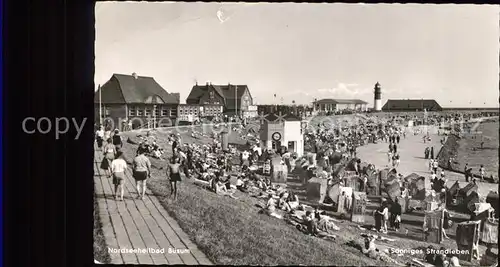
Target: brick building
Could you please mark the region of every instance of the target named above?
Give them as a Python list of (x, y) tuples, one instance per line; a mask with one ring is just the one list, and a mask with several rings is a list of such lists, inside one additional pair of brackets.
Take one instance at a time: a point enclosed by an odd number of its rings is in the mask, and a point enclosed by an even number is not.
[(230, 84), (226, 85), (214, 85), (210, 83), (206, 83), (205, 85), (200, 85), (196, 84), (192, 89), (186, 101), (187, 104), (210, 105), (222, 105), (224, 108), (224, 113), (228, 115), (233, 115), (237, 114), (242, 117), (248, 117), (257, 116), (257, 108), (253, 104), (253, 99), (247, 85), (234, 85)]
[(132, 128), (144, 127), (163, 126), (174, 123), (177, 116), (178, 108), (180, 101), (180, 93), (169, 93), (163, 88), (151, 77), (139, 76), (134, 73), (132, 75), (118, 74), (113, 74), (111, 78), (103, 85), (98, 90), (95, 95), (95, 106), (96, 122), (101, 122), (100, 115), (102, 111), (102, 123), (106, 125), (110, 125), (123, 130), (128, 121), (132, 122)]

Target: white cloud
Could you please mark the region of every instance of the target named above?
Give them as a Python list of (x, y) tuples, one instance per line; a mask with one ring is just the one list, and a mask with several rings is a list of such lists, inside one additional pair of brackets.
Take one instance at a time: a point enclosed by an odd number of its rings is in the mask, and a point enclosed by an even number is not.
[(318, 89), (317, 92), (323, 95), (327, 95), (333, 98), (351, 98), (358, 97), (371, 94), (371, 90), (366, 90), (359, 87), (359, 84), (353, 83), (338, 83), (336, 87), (330, 88), (324, 89), (326, 88)]

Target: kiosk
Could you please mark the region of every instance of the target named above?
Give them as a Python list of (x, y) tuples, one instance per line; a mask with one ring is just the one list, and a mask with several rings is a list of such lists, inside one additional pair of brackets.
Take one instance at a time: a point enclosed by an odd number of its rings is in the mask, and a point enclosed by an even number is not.
[(284, 115), (268, 114), (263, 116), (261, 123), (261, 134), (260, 132), (261, 147), (278, 151), (283, 145), (289, 152), (296, 153), (299, 158), (304, 154), (304, 148), (303, 129), (304, 125), (299, 117), (290, 114)]

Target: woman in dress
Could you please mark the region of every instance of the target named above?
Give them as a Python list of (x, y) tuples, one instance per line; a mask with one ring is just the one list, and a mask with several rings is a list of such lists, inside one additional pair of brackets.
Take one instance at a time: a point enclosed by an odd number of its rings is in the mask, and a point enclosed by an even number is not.
[(104, 158), (101, 164), (101, 168), (105, 170), (108, 177), (111, 177), (112, 173), (111, 168), (111, 163), (115, 157), (116, 153), (116, 149), (115, 145), (112, 144), (112, 142), (111, 138), (110, 138), (106, 140), (107, 144), (104, 146), (103, 150)]
[[(388, 210), (387, 204), (388, 203), (384, 200), (382, 203), (382, 204), (375, 212), (376, 226), (377, 230), (383, 233), (387, 233)], [(378, 223), (377, 225), (377, 221), (378, 219)]]
[(99, 129), (96, 133), (96, 139), (98, 148), (100, 148), (101, 149), (103, 145), (104, 137), (104, 129), (101, 125)]

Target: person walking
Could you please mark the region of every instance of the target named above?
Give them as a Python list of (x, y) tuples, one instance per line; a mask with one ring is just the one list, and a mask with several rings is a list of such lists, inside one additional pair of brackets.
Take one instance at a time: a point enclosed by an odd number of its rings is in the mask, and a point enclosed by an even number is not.
[[(186, 153), (184, 153), (183, 149), (178, 149), (179, 157), (178, 156), (180, 167), (184, 173), (187, 179), (188, 177), (189, 179), (189, 169), (187, 163), (187, 157)], [(219, 161), (218, 163), (220, 163)]]
[(437, 159), (433, 161), (433, 171), (436, 175), (438, 170), (439, 165), (438, 161)]
[(102, 148), (104, 140), (104, 127), (102, 126), (100, 126), (99, 130), (96, 131), (96, 140), (98, 148), (102, 150)]
[[(123, 185), (125, 181), (125, 172), (127, 169), (127, 165), (126, 161), (125, 161), (122, 156), (124, 154), (121, 151), (117, 152), (116, 158), (112, 161), (111, 165), (111, 169), (113, 176), (114, 192), (114, 196), (116, 200), (118, 200), (123, 201), (124, 189)], [(121, 197), (118, 197), (118, 189), (120, 189), (119, 192), (119, 196)]]
[(434, 147), (431, 147), (430, 151), (430, 155), (431, 159), (434, 159)]
[(146, 189), (146, 180), (150, 177), (151, 167), (151, 163), (149, 159), (145, 155), (145, 149), (138, 149), (138, 156), (135, 157), (133, 163), (133, 176), (136, 182), (136, 186), (138, 194), (138, 199), (144, 200)]
[[(387, 204), (388, 203), (384, 200), (383, 198), (381, 206), (375, 211), (376, 230), (377, 230), (382, 233), (387, 233), (388, 210)], [(378, 224), (377, 222), (378, 220)]]
[(465, 181), (468, 182), (469, 182), (469, 177), (468, 172), (469, 166), (468, 168), (468, 163), (466, 163), (464, 167), (464, 173)]
[(399, 167), (400, 163), (400, 156), (398, 152), (395, 156), (395, 168)]
[(399, 205), (399, 200), (397, 197), (396, 200), (394, 203), (392, 203), (390, 211), (390, 224), (391, 228), (395, 230), (395, 231), (399, 231), (400, 227), (401, 217), (402, 212), (402, 208), (400, 204)]
[(178, 147), (178, 141), (176, 140), (174, 140), (172, 144), (172, 154), (174, 154), (175, 156), (177, 145)]
[(118, 129), (115, 129), (112, 139), (113, 146), (114, 145), (115, 145), (116, 149), (120, 151), (123, 146), (123, 144), (121, 136)]
[(101, 168), (105, 170), (108, 177), (111, 177), (112, 174), (111, 169), (111, 163), (115, 157), (116, 153), (116, 148), (112, 143), (111, 138), (109, 138), (106, 145), (104, 146), (103, 150), (104, 158), (101, 164)]
[(480, 177), (481, 181), (484, 181), (485, 174), (485, 170), (484, 165), (480, 165), (479, 172)]
[(171, 186), (171, 197), (172, 195), (175, 201), (177, 198), (177, 182), (181, 182), (180, 169), (180, 159), (176, 157), (172, 157), (168, 166), (167, 171), (167, 177), (169, 178)]
[(106, 128), (105, 132), (104, 130), (104, 139), (107, 143), (109, 139), (110, 141), (111, 135), (111, 130), (109, 128)]

